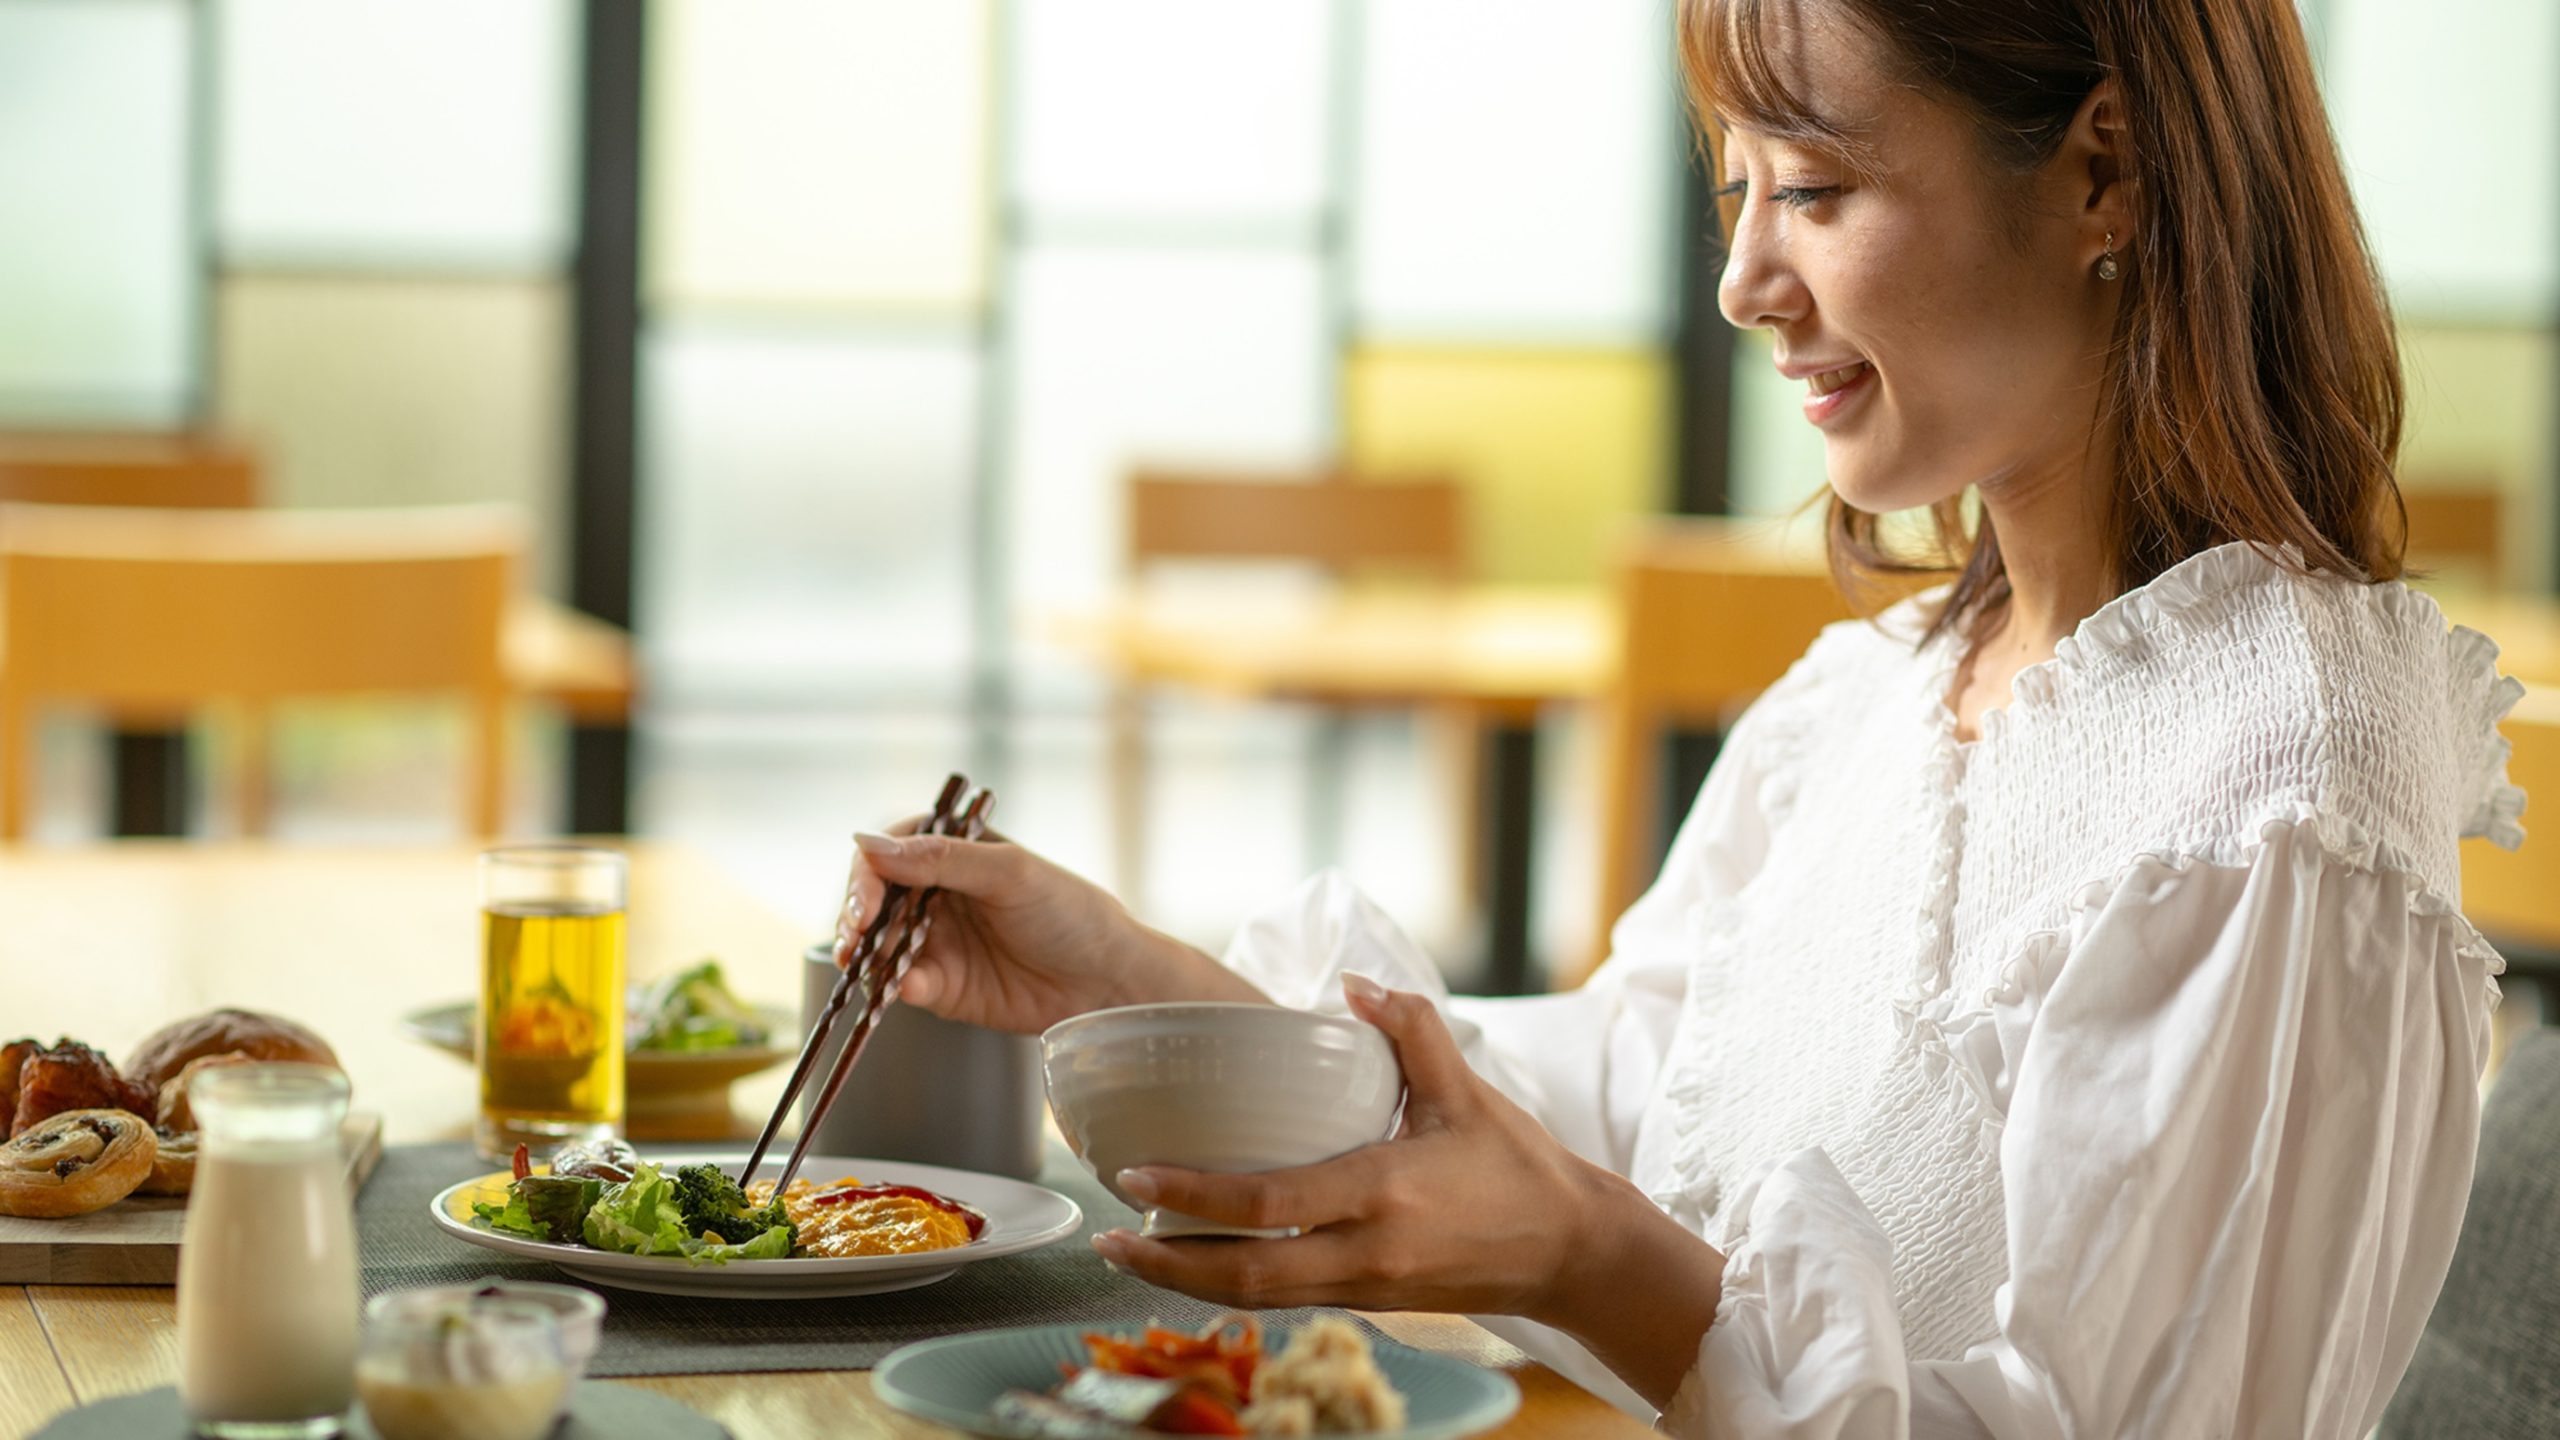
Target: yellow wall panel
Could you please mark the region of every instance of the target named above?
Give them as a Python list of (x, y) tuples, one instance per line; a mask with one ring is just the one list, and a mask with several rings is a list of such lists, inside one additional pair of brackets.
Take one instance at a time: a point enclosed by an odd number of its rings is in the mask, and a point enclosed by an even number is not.
[(1345, 450), (1354, 466), (1377, 469), (1446, 468), (1465, 482), (1474, 495), (1473, 544), (1479, 577), (1504, 583), (1573, 583), (1602, 578), (1608, 540), (1625, 517), (1665, 506), (1669, 449), (1668, 372), (1659, 351), (1628, 349), (1541, 350), (1374, 347), (1353, 350), (1344, 367)]

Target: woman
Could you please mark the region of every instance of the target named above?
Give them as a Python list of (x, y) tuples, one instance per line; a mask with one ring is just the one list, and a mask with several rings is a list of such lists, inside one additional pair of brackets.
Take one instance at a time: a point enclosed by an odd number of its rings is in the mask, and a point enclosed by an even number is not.
[(2444, 1276), (2466, 1199), (2497, 957), (2456, 912), (2458, 835), (2521, 840), (2496, 722), (2516, 696), (2488, 645), (2399, 583), (2397, 359), (2290, 0), (1684, 0), (1678, 39), (1694, 102), (1728, 183), (1726, 316), (1768, 330), (1828, 447), (1834, 563), (1851, 580), (1890, 568), (1875, 517), (1926, 508), (1966, 558), (1953, 585), (1827, 634), (1736, 726), (1656, 885), (1619, 924), (1612, 961), (1579, 992), (1512, 1001), (1449, 1001), (1427, 959), (1342, 881), (1326, 878), (1245, 930), (1222, 965), (1137, 924), (1104, 894), (1010, 845), (866, 837), (850, 924), (885, 879), (944, 885), (956, 900), (905, 993), (938, 1013), (1029, 1032), (1092, 1006), (1188, 996), (1346, 1004), (1396, 1041), (1412, 1090), (1402, 1134), (1333, 1162), (1259, 1177), (1133, 1171), (1126, 1188), (1198, 1215), (1305, 1230), (1292, 1240), (1207, 1245), (1104, 1235), (1096, 1246), (1118, 1268), (1214, 1300), (1480, 1312), (1579, 1378), (1594, 1357), (1682, 1435), (2363, 1435), (2400, 1377)]

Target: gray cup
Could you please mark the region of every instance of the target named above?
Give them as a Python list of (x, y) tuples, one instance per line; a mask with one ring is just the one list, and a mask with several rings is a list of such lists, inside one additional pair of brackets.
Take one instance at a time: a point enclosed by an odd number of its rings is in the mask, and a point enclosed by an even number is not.
[[(910, 1161), (1032, 1179), (1041, 1169), (1045, 1107), (1037, 1037), (1013, 1035), (942, 1019), (913, 1006), (890, 1005), (811, 1146), (811, 1153)], [(806, 951), (801, 1015), (803, 1034), (816, 1023), (838, 978), (833, 942), (820, 942)], [(840, 1032), (820, 1054), (799, 1102), (803, 1124), (841, 1049), (845, 1036)], [(840, 1030), (851, 1030), (849, 1013)]]

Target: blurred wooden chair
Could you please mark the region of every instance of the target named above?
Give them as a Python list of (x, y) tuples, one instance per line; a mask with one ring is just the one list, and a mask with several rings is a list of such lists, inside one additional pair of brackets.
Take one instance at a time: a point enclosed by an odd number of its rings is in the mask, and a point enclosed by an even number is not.
[(502, 630), (529, 528), (513, 508), (473, 506), (316, 512), (234, 512), (0, 505), (0, 841), (22, 838), (31, 804), (31, 727), (39, 706), (73, 702), (102, 709), (119, 722), (175, 724), (211, 707), (233, 708), (241, 719), (242, 828), (262, 834), (267, 821), (267, 710), (280, 698), (436, 691), (462, 696), (471, 712), (464, 812), (473, 835), (494, 835), (502, 821), (508, 681), (502, 665)]
[[(1466, 490), (1454, 477), (1438, 475), (1366, 475), (1339, 468), (1312, 472), (1229, 472), (1139, 467), (1126, 482), (1126, 576), (1134, 597), (1154, 572), (1178, 562), (1305, 563), (1332, 577), (1402, 573), (1449, 585), (1465, 579), (1468, 567)], [(1140, 903), (1147, 853), (1146, 697), (1142, 685), (1116, 675), (1109, 705), (1109, 759), (1116, 889), (1134, 907)], [(1452, 727), (1462, 737), (1457, 763), (1470, 773), (1461, 790), (1472, 820), (1472, 723)]]
[[(1619, 670), (1604, 703), (1604, 765), (1600, 803), (1601, 857), (1595, 942), (1582, 974), (1607, 957), (1611, 927), (1650, 883), (1662, 827), (1664, 741), (1676, 726), (1721, 730), (1750, 699), (1781, 677), (1826, 625), (1853, 614), (1820, 562), (1780, 551), (1770, 542), (1768, 522), (1666, 519), (1650, 520), (1625, 540), (1615, 573), (1621, 640)], [(1579, 975), (1566, 975), (1558, 985), (1578, 983)]]
[(255, 452), (239, 443), (212, 436), (147, 434), (125, 435), (72, 432), (0, 432), (0, 502), (169, 508), (248, 508), (260, 503), (260, 468)]
[(2449, 475), (2436, 477), (2414, 477), (2401, 491), (2406, 511), (2409, 564), (2423, 571), (2445, 570), (2450, 578), (2494, 591), (2504, 586), (2503, 538), (2505, 495), (2493, 476)]

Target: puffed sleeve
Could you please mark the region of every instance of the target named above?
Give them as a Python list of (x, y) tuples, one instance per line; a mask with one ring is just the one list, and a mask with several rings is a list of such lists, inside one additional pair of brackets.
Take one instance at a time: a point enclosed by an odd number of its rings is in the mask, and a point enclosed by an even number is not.
[(2467, 1200), (2497, 956), (2454, 910), (2366, 848), (2323, 845), (2317, 818), (2269, 824), (2245, 866), (2147, 860), (2084, 905), (2004, 1002), (2019, 1039), (1994, 1082), (2009, 1104), (2000, 1142), (2010, 1273), (1994, 1298), (1999, 1333), (1957, 1361), (1912, 1361), (1892, 1302), (1890, 1245), (1857, 1196), (1821, 1151), (1800, 1152), (1735, 1200), (1746, 1221), (1729, 1253), (1720, 1310), (1663, 1427), (1679, 1437), (2364, 1436), (2405, 1370), (2446, 1273)]
[(1757, 870), (1767, 849), (1769, 820), (1761, 797), (1775, 761), (1766, 737), (1774, 691), (1737, 724), (1679, 832), (1656, 882), (1612, 928), (1612, 957), (1582, 986), (1569, 992), (1513, 998), (1451, 998), (1437, 965), (1387, 914), (1339, 872), (1320, 872), (1285, 901), (1253, 917), (1233, 938), (1223, 962), (1284, 1005), (1342, 1014), (1341, 977), (1346, 971), (1435, 998), (1471, 1066), (1538, 1119), (1565, 1145), (1586, 1158), (1624, 1174), (1631, 1162), (1637, 1127), (1667, 1052), (1687, 989), (1690, 922), (1697, 909), (1728, 897)]

